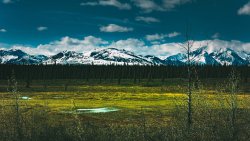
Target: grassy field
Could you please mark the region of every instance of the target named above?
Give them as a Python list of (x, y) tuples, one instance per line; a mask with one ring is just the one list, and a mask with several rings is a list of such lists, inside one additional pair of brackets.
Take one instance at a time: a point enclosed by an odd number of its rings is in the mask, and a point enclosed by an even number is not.
[[(108, 126), (117, 131), (117, 127), (128, 128), (133, 127), (140, 128), (137, 130), (150, 130), (145, 132), (153, 138), (155, 135), (152, 130), (168, 128), (176, 119), (180, 118), (182, 125), (185, 121), (185, 115), (187, 102), (186, 87), (186, 80), (182, 79), (167, 79), (164, 83), (159, 80), (154, 80), (149, 83), (146, 80), (139, 83), (135, 84), (130, 80), (123, 80), (121, 85), (117, 85), (116, 81), (112, 82), (100, 82), (97, 80), (93, 80), (89, 82), (82, 80), (45, 80), (47, 81), (35, 80), (31, 81), (30, 88), (25, 88), (26, 82), (18, 79), (17, 94), (20, 99), (19, 103), (21, 108), (20, 108), (23, 115), (31, 115), (32, 111), (47, 110), (44, 114), (50, 117), (48, 123), (50, 126), (65, 125), (74, 121), (77, 119), (82, 123), (92, 124), (98, 127), (103, 127)], [(199, 89), (194, 90), (193, 96), (194, 100), (193, 104), (194, 110), (194, 118), (198, 118), (202, 121), (201, 117), (206, 116), (210, 112), (221, 111), (217, 113), (222, 113), (226, 111), (230, 111), (230, 101), (233, 98), (229, 95), (230, 91), (226, 86), (227, 84), (227, 80), (217, 79), (211, 79), (202, 81)], [(237, 92), (237, 108), (241, 110), (248, 110), (250, 106), (250, 100), (249, 83), (241, 83)], [(7, 91), (8, 85), (7, 81), (0, 81), (0, 95), (1, 107), (10, 107), (16, 103), (12, 93)], [(91, 109), (93, 108), (116, 108), (118, 111), (103, 113), (86, 113), (74, 112), (78, 109)], [(150, 140), (145, 137), (141, 137), (134, 135), (134, 139), (144, 138), (146, 140)]]

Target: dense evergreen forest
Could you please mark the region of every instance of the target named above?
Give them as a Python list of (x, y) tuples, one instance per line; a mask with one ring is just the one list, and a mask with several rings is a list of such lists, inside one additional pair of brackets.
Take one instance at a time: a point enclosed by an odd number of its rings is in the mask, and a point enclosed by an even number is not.
[[(107, 65), (100, 66), (94, 65), (0, 65), (0, 80), (6, 80), (10, 76), (13, 71), (15, 72), (17, 79), (25, 79), (23, 80), (31, 79), (35, 80), (52, 79), (86, 79), (87, 81), (90, 79), (100, 79), (100, 81), (110, 79), (119, 79), (117, 80), (126, 79), (132, 79), (135, 81), (140, 81), (140, 79), (161, 79), (163, 80), (169, 78), (186, 78), (187, 74), (187, 66), (137, 66), (121, 65), (123, 66)], [(204, 79), (209, 78), (226, 78), (231, 71), (233, 67), (234, 67), (239, 74), (241, 78), (247, 81), (250, 75), (250, 66), (236, 66), (238, 67), (231, 66), (212, 66), (204, 65), (206, 66), (199, 65), (197, 66), (192, 66), (192, 74), (194, 78), (197, 77)]]

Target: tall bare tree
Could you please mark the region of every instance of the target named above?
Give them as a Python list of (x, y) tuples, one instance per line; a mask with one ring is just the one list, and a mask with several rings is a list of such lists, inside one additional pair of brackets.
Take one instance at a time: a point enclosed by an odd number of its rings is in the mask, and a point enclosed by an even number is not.
[(178, 44), (185, 50), (185, 54), (187, 55), (186, 67), (187, 65), (187, 77), (188, 81), (187, 92), (188, 99), (187, 118), (187, 122), (188, 126), (191, 126), (193, 122), (192, 113), (193, 113), (192, 104), (192, 67), (192, 60), (195, 58), (192, 58), (191, 54), (193, 50), (194, 40), (191, 40), (190, 33), (190, 28), (188, 24), (186, 25), (185, 38), (185, 42), (182, 44)]
[[(199, 49), (204, 46), (204, 44), (200, 44), (199, 46), (194, 47), (195, 40), (193, 40), (191, 36), (191, 32), (189, 24), (187, 22), (186, 27), (185, 35), (184, 36), (185, 40), (183, 44), (178, 44), (184, 49), (184, 53), (186, 54), (187, 59), (186, 63), (187, 71), (187, 77), (188, 81), (187, 92), (188, 99), (187, 116), (187, 123), (189, 127), (192, 125), (193, 121), (193, 113), (192, 102), (192, 98), (193, 88), (192, 90), (193, 82), (193, 76), (194, 78), (195, 86), (198, 88), (198, 72), (197, 72), (194, 60), (197, 59), (195, 55), (192, 55), (192, 52), (195, 50)], [(208, 46), (209, 46), (210, 41), (207, 41), (205, 45)]]
[(15, 104), (14, 102), (15, 116), (15, 124), (16, 128), (15, 126), (16, 138), (20, 141), (22, 141), (23, 140), (22, 127), (21, 115), (20, 108), (20, 99), (17, 89), (17, 82), (15, 76), (14, 70), (12, 70), (12, 73), (9, 79), (8, 80), (8, 86), (7, 91), (11, 93), (12, 93), (12, 94), (14, 98)]

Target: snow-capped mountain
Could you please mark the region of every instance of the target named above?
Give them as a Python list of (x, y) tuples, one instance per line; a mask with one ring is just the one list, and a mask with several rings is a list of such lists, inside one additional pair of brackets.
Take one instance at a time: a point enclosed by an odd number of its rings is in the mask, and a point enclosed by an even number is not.
[(138, 55), (136, 55), (132, 52), (127, 51), (125, 50), (121, 50), (113, 48), (107, 48), (109, 49), (95, 50), (90, 52), (84, 53), (79, 53), (71, 51), (66, 51), (62, 52), (50, 57), (45, 63), (50, 64), (87, 64), (104, 65), (108, 65), (112, 64), (121, 65), (125, 64), (132, 65), (147, 65), (154, 64), (153, 60), (151, 60), (145, 57)]
[[(52, 56), (36, 55), (30, 55), (26, 53), (21, 50), (14, 49), (8, 50), (0, 50), (0, 63), (3, 64), (84, 64), (105, 65), (109, 65), (113, 64), (118, 65), (125, 65), (123, 64), (130, 65), (185, 65), (187, 62), (187, 54), (181, 53), (168, 57), (164, 60), (152, 55), (145, 55), (147, 56), (138, 55), (130, 51), (123, 50), (114, 48), (108, 48), (106, 49), (97, 49), (93, 51), (82, 53), (71, 51), (64, 51)], [(202, 47), (190, 53), (191, 62), (192, 64), (213, 65), (250, 65), (250, 53), (245, 51), (237, 52), (233, 50), (228, 48), (224, 49), (214, 50), (212, 51), (206, 47)]]
[(81, 61), (85, 59), (83, 54), (82, 53), (78, 53), (73, 51), (64, 51), (62, 52), (61, 52), (53, 56), (49, 57), (49, 59), (44, 61), (43, 63), (48, 64), (80, 64), (84, 63)]
[(155, 65), (163, 65), (167, 63), (163, 60), (155, 56), (149, 55), (144, 56), (148, 59), (146, 60), (148, 60), (154, 64)]
[(225, 49), (220, 49), (219, 51), (211, 53), (211, 56), (216, 59), (216, 61), (220, 63), (220, 64), (231, 65), (245, 65), (249, 63), (248, 61), (240, 57), (234, 50), (227, 48)]
[[(249, 63), (249, 56), (245, 51), (245, 54), (241, 53), (245, 58), (240, 57), (238, 54), (240, 54), (233, 50), (228, 48), (223, 49), (215, 50), (211, 53), (208, 52), (209, 49), (206, 47), (202, 47), (190, 53), (190, 60), (192, 64), (214, 65), (248, 65)], [(187, 54), (183, 54), (179, 53), (179, 54), (168, 57), (165, 61), (176, 65), (181, 65), (187, 63), (188, 59)]]
[[(203, 64), (212, 65), (217, 65), (221, 64), (217, 61), (206, 51), (208, 49), (205, 47), (201, 47), (203, 48), (200, 48), (190, 53), (190, 60), (192, 64), (198, 64), (205, 65)], [(187, 63), (188, 59), (188, 58), (187, 54), (183, 54), (179, 53), (179, 54), (172, 56), (168, 57), (165, 61), (169, 62), (170, 63), (178, 65), (179, 63), (179, 65)]]
[(101, 60), (110, 61), (112, 63), (117, 64), (123, 64), (125, 63), (131, 65), (137, 65), (135, 64), (143, 65), (147, 65), (154, 64), (154, 62), (142, 56), (138, 55), (137, 55), (134, 53), (129, 51), (116, 49), (117, 48), (107, 48), (109, 49), (98, 50), (91, 52), (90, 57), (94, 59), (95, 60)]
[(48, 59), (48, 57), (43, 55), (38, 55), (36, 56), (30, 55), (26, 53), (21, 50), (13, 49), (9, 50), (0, 50), (0, 63), (3, 64), (39, 64)]
[(240, 57), (248, 62), (249, 65), (250, 63), (250, 52), (242, 51), (237, 54), (240, 56)]

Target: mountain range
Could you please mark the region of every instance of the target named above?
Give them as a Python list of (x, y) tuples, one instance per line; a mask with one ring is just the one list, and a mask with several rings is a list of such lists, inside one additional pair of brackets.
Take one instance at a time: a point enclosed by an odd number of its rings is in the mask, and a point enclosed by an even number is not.
[[(106, 65), (112, 65), (110, 64), (121, 65), (125, 64), (130, 65), (183, 65), (187, 63), (187, 54), (181, 53), (174, 55), (168, 57), (164, 59), (160, 59), (159, 57), (150, 55), (142, 56), (143, 55), (138, 55), (130, 51), (122, 49), (110, 48), (105, 49), (98, 49), (84, 53), (82, 53), (71, 51), (63, 51), (51, 56), (41, 55), (31, 55), (21, 50), (17, 49), (4, 50), (0, 50), (0, 63), (3, 64), (83, 64)], [(191, 64), (210, 65), (250, 65), (250, 53), (245, 51), (235, 51), (229, 48), (218, 49), (211, 52), (208, 51), (208, 47), (203, 47), (190, 52)]]

